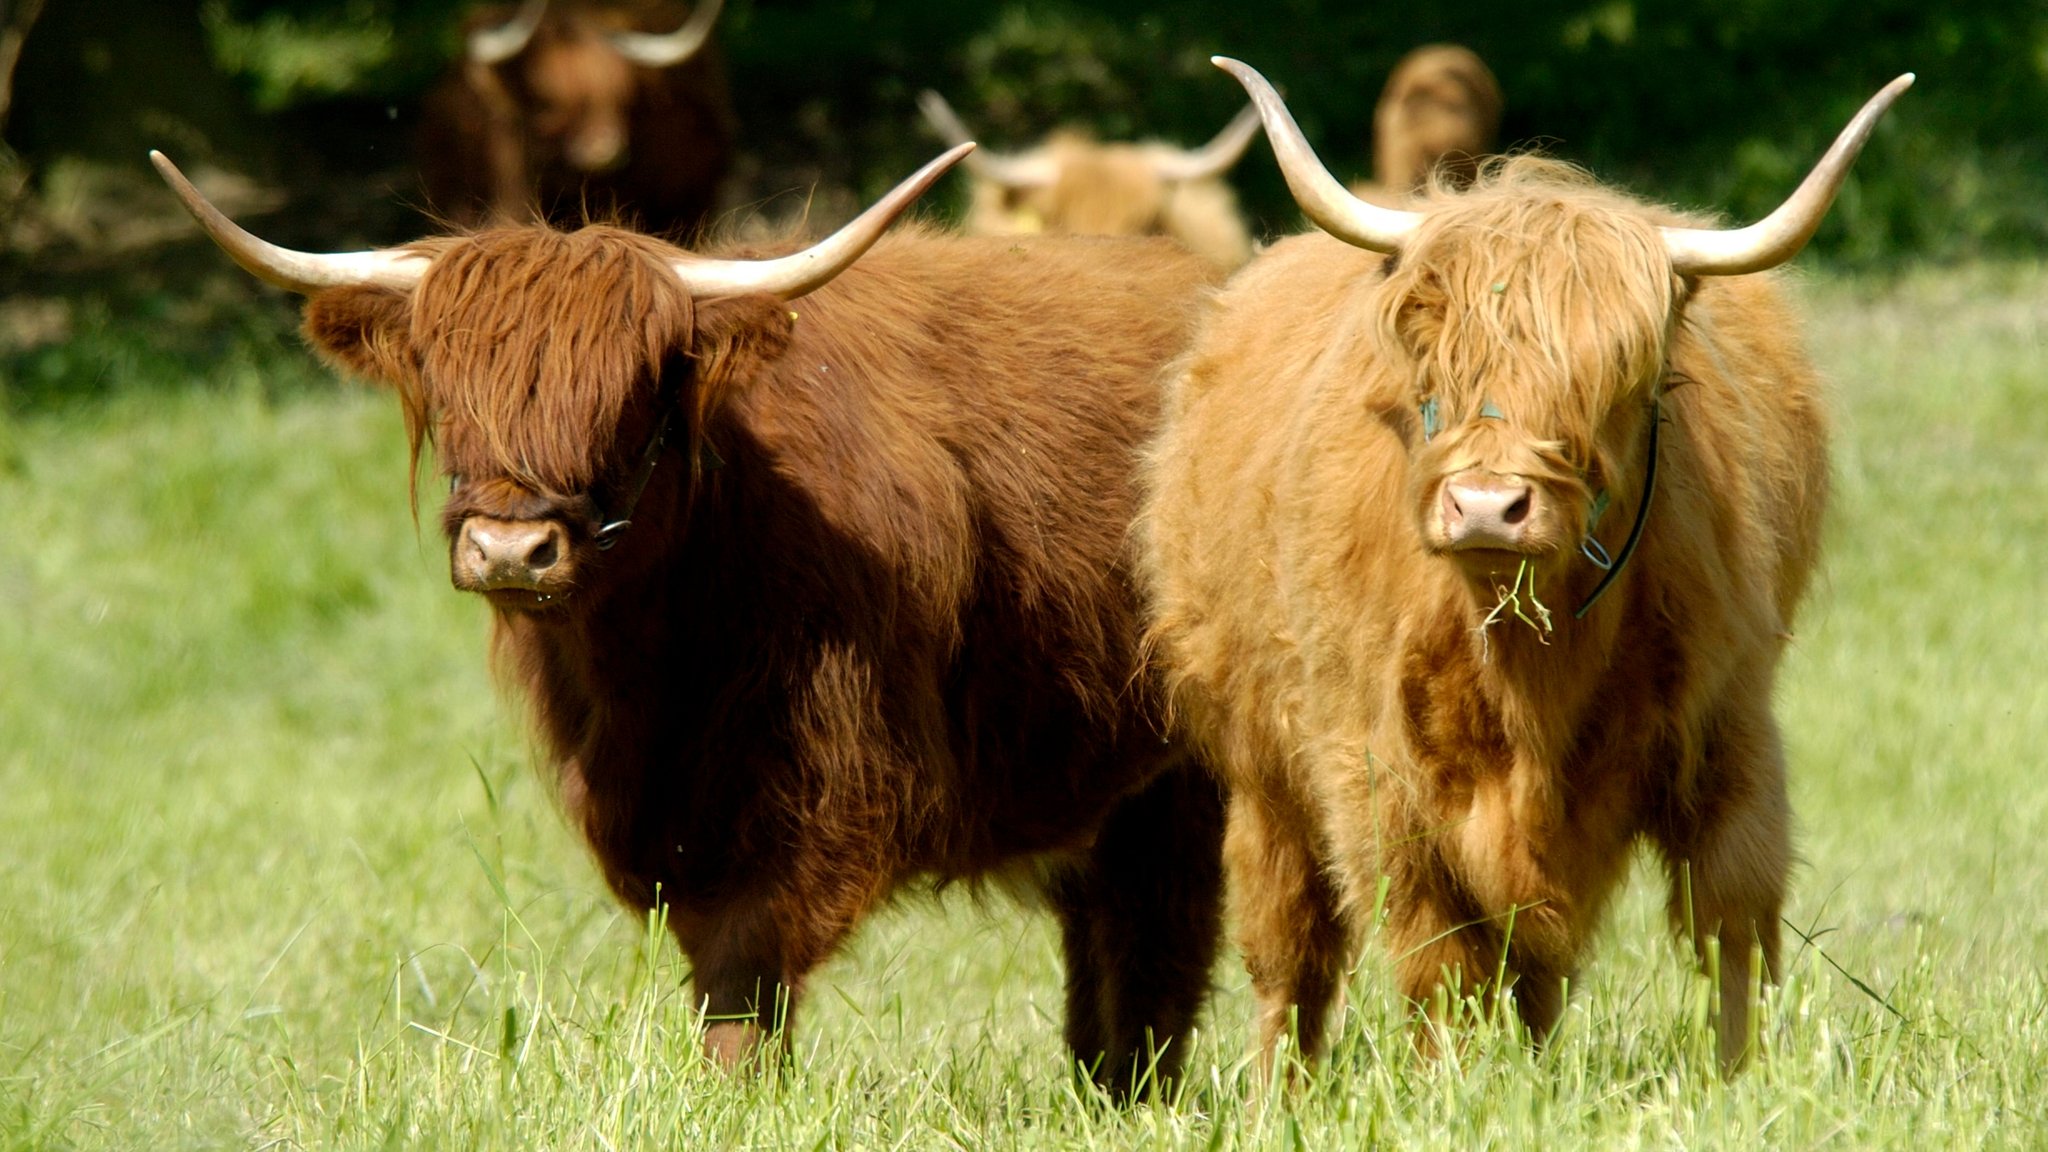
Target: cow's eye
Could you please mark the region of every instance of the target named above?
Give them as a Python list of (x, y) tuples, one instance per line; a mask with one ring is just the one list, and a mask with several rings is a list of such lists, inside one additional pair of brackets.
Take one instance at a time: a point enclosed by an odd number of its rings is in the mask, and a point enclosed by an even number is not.
[(460, 474), (452, 472), (448, 474), (448, 489), (451, 495), (462, 485), (462, 478)]

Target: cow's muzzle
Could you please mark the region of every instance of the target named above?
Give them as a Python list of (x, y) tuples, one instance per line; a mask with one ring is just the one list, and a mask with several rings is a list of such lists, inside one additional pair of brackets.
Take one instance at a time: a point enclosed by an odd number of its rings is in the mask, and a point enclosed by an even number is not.
[(464, 520), (451, 548), (451, 579), (456, 588), (469, 592), (514, 594), (492, 598), (539, 606), (565, 593), (572, 587), (575, 563), (570, 536), (562, 525), (552, 520), (507, 520), (472, 515)]
[(624, 166), (629, 158), (628, 141), (623, 124), (606, 123), (586, 128), (571, 135), (565, 143), (564, 150), (566, 158), (573, 167), (582, 172), (595, 175), (612, 171)]
[(1479, 472), (1461, 472), (1446, 479), (1441, 488), (1438, 510), (1445, 547), (1454, 552), (1481, 550), (1521, 552), (1529, 551), (1543, 512), (1541, 490), (1522, 477)]

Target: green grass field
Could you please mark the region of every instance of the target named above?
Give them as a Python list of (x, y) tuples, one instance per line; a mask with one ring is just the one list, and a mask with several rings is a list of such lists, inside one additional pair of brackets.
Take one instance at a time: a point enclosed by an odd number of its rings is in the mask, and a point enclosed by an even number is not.
[(1813, 346), (1838, 395), (1837, 491), (1827, 569), (1789, 662), (1783, 693), (1804, 859), (1789, 915), (1803, 933), (1765, 1025), (1773, 1054), (1731, 1085), (1714, 1076), (1705, 984), (1680, 960), (1648, 883), (1620, 902), (1554, 1047), (1533, 1056), (1506, 1032), (1482, 1030), (1457, 1058), (1431, 1063), (1413, 1054), (1372, 955), (1356, 976), (1335, 1058), (1298, 1093), (1261, 1108), (1246, 1102), (1248, 993), (1235, 957), (1227, 958), (1181, 1100), (1120, 1113), (1076, 1089), (1061, 1062), (1057, 949), (1047, 920), (1002, 901), (910, 899), (872, 923), (819, 980), (780, 1083), (726, 1078), (697, 1057), (682, 962), (663, 936), (614, 907), (536, 781), (517, 705), (497, 698), (485, 671), (485, 606), (451, 591), (431, 510), (414, 529), (396, 404), (357, 385), (336, 385), (303, 353), (260, 344), (199, 375), (172, 359), (108, 354), (93, 399), (39, 403), (0, 421), (0, 1143), (9, 1148), (1103, 1148), (2048, 1147), (2048, 269), (2003, 266), (1913, 274), (1892, 282), (1809, 279)]

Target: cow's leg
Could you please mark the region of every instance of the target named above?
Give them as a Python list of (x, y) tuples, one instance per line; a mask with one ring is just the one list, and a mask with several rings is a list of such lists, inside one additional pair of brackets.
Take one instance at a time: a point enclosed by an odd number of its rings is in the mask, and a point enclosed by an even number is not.
[(1237, 935), (1258, 1003), (1259, 1064), (1261, 1075), (1270, 1079), (1277, 1044), (1292, 1026), (1301, 1054), (1312, 1059), (1325, 1051), (1332, 1007), (1341, 992), (1347, 956), (1346, 934), (1339, 916), (1336, 892), (1318, 861), (1315, 827), (1305, 809), (1239, 790), (1230, 798), (1224, 856)]
[(692, 992), (705, 1020), (704, 1049), (719, 1065), (729, 1069), (770, 1066), (786, 1047), (786, 1036), (802, 986), (802, 974), (790, 972), (783, 934), (773, 923), (772, 909), (762, 904), (748, 904), (705, 917), (676, 933), (692, 965)]
[(1571, 972), (1561, 971), (1546, 963), (1519, 955), (1510, 947), (1510, 965), (1516, 971), (1512, 988), (1514, 1007), (1531, 1043), (1540, 1048), (1550, 1039), (1563, 1015)]
[(1085, 861), (1056, 878), (1050, 892), (1061, 919), (1067, 970), (1066, 1035), (1073, 1056), (1101, 1086), (1120, 1099), (1176, 1076), (1183, 1062), (1188, 1035), (1207, 992), (1221, 927), (1223, 803), (1218, 787), (1192, 764), (1177, 767), (1119, 806), (1106, 821)]
[(1669, 829), (1660, 836), (1671, 880), (1668, 908), (1674, 930), (1691, 939), (1701, 964), (1709, 967), (1710, 950), (1719, 973), (1718, 1055), (1723, 1072), (1735, 1072), (1753, 1053), (1750, 1006), (1759, 979), (1776, 982), (1780, 971), (1780, 919), (1791, 864), (1790, 821), (1781, 742), (1775, 722), (1764, 705), (1743, 719), (1718, 725), (1710, 735), (1696, 800), (1698, 819), (1688, 827)]
[(1436, 1009), (1439, 989), (1456, 996), (1476, 995), (1489, 1012), (1507, 995), (1533, 1044), (1547, 1042), (1563, 1015), (1568, 979), (1609, 895), (1624, 876), (1636, 824), (1623, 815), (1629, 811), (1625, 787), (1582, 786), (1575, 791), (1576, 804), (1567, 811), (1551, 771), (1522, 761), (1509, 772), (1476, 780), (1463, 818), (1445, 822), (1433, 838), (1410, 832), (1411, 848), (1390, 852), (1390, 920), (1404, 985), (1411, 996), (1427, 987), (1426, 1002)]
[[(783, 789), (763, 789), (758, 808), (734, 810), (732, 825), (752, 832), (731, 841), (750, 845), (745, 863), (730, 874), (751, 878), (749, 886), (688, 919), (670, 921), (693, 964), (693, 987), (706, 1015), (706, 1050), (729, 1067), (783, 1056), (808, 975), (836, 951), (902, 872), (894, 796), (884, 787), (865, 792), (859, 784), (905, 770), (893, 761), (878, 686), (885, 682), (863, 654), (849, 647), (826, 643), (809, 654), (810, 667), (791, 694), (788, 713), (773, 723), (781, 731), (759, 734), (766, 747), (786, 739), (791, 759), (729, 770), (750, 772), (755, 780), (783, 782)], [(832, 796), (834, 782), (845, 791)]]
[(1109, 1066), (1110, 1039), (1103, 986), (1107, 978), (1100, 966), (1094, 912), (1099, 881), (1085, 861), (1060, 870), (1047, 884), (1046, 892), (1060, 921), (1065, 972), (1064, 1034), (1071, 1056), (1079, 1068), (1098, 1082)]
[(1483, 1011), (1493, 1011), (1502, 992), (1511, 992), (1513, 1009), (1532, 1043), (1540, 1047), (1551, 1037), (1564, 1013), (1570, 969), (1545, 956), (1514, 945), (1516, 910), (1486, 917), (1468, 912), (1465, 905), (1441, 890), (1405, 891), (1397, 886), (1389, 892), (1389, 917), (1384, 930), (1398, 990), (1424, 1013), (1418, 1043), (1425, 1052), (1436, 1053), (1456, 1003), (1473, 997)]
[(1497, 844), (1485, 859), (1474, 859), (1469, 851), (1459, 855), (1466, 867), (1454, 868), (1444, 854), (1451, 846), (1431, 842), (1427, 836), (1407, 833), (1398, 848), (1385, 853), (1387, 873), (1386, 915), (1382, 930), (1398, 991), (1420, 1011), (1416, 1043), (1425, 1053), (1437, 1054), (1449, 1039), (1445, 1032), (1469, 998), (1482, 1012), (1496, 1012), (1505, 993), (1532, 1042), (1540, 1046), (1549, 1039), (1562, 1017), (1576, 947), (1568, 916), (1562, 915), (1570, 897), (1547, 877), (1504, 859)]
[[(780, 887), (708, 912), (671, 917), (671, 926), (692, 965), (692, 989), (706, 1022), (704, 1044), (706, 1052), (725, 1068), (767, 1067), (786, 1054), (788, 1035), (810, 972), (837, 950), (884, 890), (884, 880), (845, 869), (843, 855), (833, 886), (814, 889)], [(799, 858), (789, 872), (793, 876), (820, 876)]]
[(1459, 1001), (1490, 988), (1498, 977), (1511, 980), (1518, 976), (1503, 951), (1503, 937), (1486, 918), (1475, 913), (1442, 871), (1417, 861), (1398, 864), (1389, 877), (1386, 920), (1382, 930), (1398, 991), (1424, 1013), (1424, 1030), (1417, 1034), (1417, 1043), (1425, 1052), (1436, 1052), (1441, 1038), (1440, 1033)]

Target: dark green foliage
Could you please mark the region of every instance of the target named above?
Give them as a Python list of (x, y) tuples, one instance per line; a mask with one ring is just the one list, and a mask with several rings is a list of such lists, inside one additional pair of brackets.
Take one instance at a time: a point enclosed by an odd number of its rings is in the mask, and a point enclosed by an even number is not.
[[(1333, 171), (1366, 174), (1371, 111), (1385, 76), (1398, 56), (1421, 43), (1447, 39), (1473, 46), (1496, 70), (1506, 95), (1505, 141), (1538, 146), (1648, 195), (1749, 219), (1775, 206), (1863, 100), (1899, 71), (1917, 71), (1921, 80), (1878, 135), (1817, 242), (1820, 252), (1865, 263), (1902, 253), (1949, 255), (2043, 245), (2048, 239), (2048, 4), (1991, 2), (1907, 3), (1902, 0), (1738, 0), (1714, 4), (1661, 0), (1504, 5), (1485, 0), (1448, 0), (1406, 8), (1289, 0), (1261, 4), (1142, 1), (1122, 4), (1014, 4), (989, 10), (979, 31), (941, 60), (939, 81), (991, 139), (1017, 140), (1065, 113), (1116, 135), (1151, 132), (1190, 142), (1205, 138), (1236, 105), (1236, 87), (1206, 64), (1215, 51), (1244, 58), (1279, 84)], [(1294, 218), (1268, 162), (1254, 154), (1237, 181), (1268, 230), (1291, 230)]]
[[(848, 183), (865, 194), (886, 185), (936, 150), (913, 111), (916, 91), (936, 86), (993, 145), (1021, 146), (1059, 123), (1087, 124), (1106, 136), (1155, 135), (1192, 144), (1208, 137), (1241, 103), (1236, 87), (1206, 63), (1211, 52), (1240, 56), (1278, 82), (1334, 171), (1365, 174), (1371, 109), (1388, 68), (1405, 50), (1435, 39), (1468, 43), (1495, 67), (1507, 96), (1506, 139), (1539, 145), (1644, 193), (1747, 218), (1774, 205), (1858, 103), (1898, 71), (1917, 70), (1922, 80), (1880, 134), (1818, 241), (1822, 253), (1863, 264), (1901, 253), (1948, 255), (2048, 246), (2048, 5), (2039, 0), (1725, 0), (1618, 0), (1502, 5), (1489, 0), (1446, 0), (1404, 8), (1320, 0), (1113, 0), (966, 4), (946, 0), (732, 0), (722, 26), (747, 147), (767, 174), (748, 195), (766, 195), (802, 178)], [(250, 106), (297, 107), (291, 127), (319, 126), (307, 105), (356, 101), (402, 123), (455, 48), (463, 0), (217, 0), (200, 6), (217, 55), (234, 55)], [(291, 37), (339, 36), (342, 28), (390, 33), (384, 51), (367, 51), (345, 91), (294, 89), (290, 67), (265, 72), (249, 54), (300, 52)], [(1237, 177), (1263, 232), (1293, 231), (1298, 222), (1261, 148)], [(95, 0), (94, 10), (151, 8), (166, 28), (190, 29), (192, 8)], [(390, 167), (393, 142), (340, 144), (363, 169)], [(49, 148), (47, 124), (87, 113), (79, 102), (27, 115)], [(37, 33), (51, 53), (68, 53), (59, 3)], [(40, 44), (32, 38), (23, 69), (33, 71)]]

